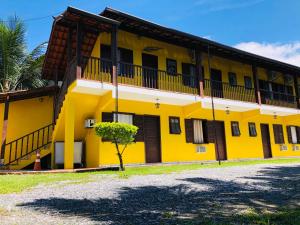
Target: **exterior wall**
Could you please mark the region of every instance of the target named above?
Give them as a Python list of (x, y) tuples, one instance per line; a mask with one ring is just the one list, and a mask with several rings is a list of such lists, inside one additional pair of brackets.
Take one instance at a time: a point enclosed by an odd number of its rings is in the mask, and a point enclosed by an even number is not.
[[(48, 125), (52, 123), (53, 117), (53, 98), (48, 96), (45, 96), (36, 98), (24, 100), (10, 102), (9, 107), (8, 122), (6, 142), (7, 143), (25, 135), (38, 129)], [(0, 104), (0, 105), (0, 111), (1, 123), (0, 125), (2, 134), (3, 125), (4, 103)], [(7, 147), (5, 154), (5, 162), (7, 161), (9, 156), (8, 151), (9, 150)]]

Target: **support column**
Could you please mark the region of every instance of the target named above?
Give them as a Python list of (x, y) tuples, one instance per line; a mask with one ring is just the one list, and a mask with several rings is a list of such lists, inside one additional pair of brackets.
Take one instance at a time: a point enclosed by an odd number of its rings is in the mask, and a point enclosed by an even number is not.
[(297, 75), (294, 75), (294, 86), (296, 99), (297, 105), (298, 110), (300, 107), (299, 93), (298, 84), (298, 79)]
[(65, 108), (65, 136), (64, 141), (65, 139), (64, 146), (64, 169), (73, 169), (74, 165), (74, 129), (75, 117), (75, 113), (74, 104), (71, 96), (67, 96), (69, 97), (65, 100), (66, 107)]
[(81, 57), (82, 41), (82, 25), (79, 23), (77, 23), (76, 46), (76, 75), (75, 79), (81, 79), (82, 74), (81, 67)]
[(202, 97), (204, 97), (204, 76), (202, 68), (202, 55), (200, 51), (198, 49), (196, 52), (196, 76), (199, 82), (199, 95)]
[[(118, 113), (118, 83), (117, 64), (117, 55), (118, 51), (117, 42), (117, 26), (115, 25), (112, 26), (111, 39), (111, 48), (112, 66), (112, 75), (111, 73), (112, 78), (112, 82), (115, 87), (115, 112)], [(116, 122), (118, 122), (118, 115), (116, 118)]]
[(2, 133), (2, 142), (1, 149), (0, 160), (0, 164), (2, 163), (1, 161), (4, 161), (5, 153), (5, 149), (7, 133), (8, 121), (9, 105), (9, 96), (8, 94), (5, 101), (4, 112), (3, 124)]
[(254, 65), (252, 65), (253, 78), (254, 84), (254, 88), (255, 92), (256, 104), (257, 102), (260, 106), (261, 104), (261, 97), (259, 85), (259, 82), (257, 74), (257, 67)]

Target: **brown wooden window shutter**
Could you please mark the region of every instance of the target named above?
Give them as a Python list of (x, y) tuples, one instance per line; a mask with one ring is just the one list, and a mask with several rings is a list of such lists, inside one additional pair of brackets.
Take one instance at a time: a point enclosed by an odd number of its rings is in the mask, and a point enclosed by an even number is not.
[(186, 142), (189, 143), (193, 143), (194, 139), (193, 124), (193, 120), (191, 119), (185, 119), (185, 128)]
[(296, 128), (297, 136), (297, 143), (300, 144), (300, 127), (297, 126)]
[(106, 112), (102, 112), (102, 122), (113, 122), (113, 113)]
[(282, 125), (278, 124), (273, 124), (273, 130), (274, 134), (275, 144), (284, 144), (284, 140), (283, 131)]
[(213, 121), (207, 121), (206, 124), (206, 132), (205, 132), (207, 135), (207, 143), (215, 143), (215, 133)]
[[(107, 112), (102, 112), (102, 122), (113, 122), (113, 113)], [(102, 138), (102, 142), (107, 142), (111, 141), (111, 140), (104, 138)]]
[(288, 143), (292, 143), (293, 142), (292, 139), (291, 126), (288, 126), (286, 127), (287, 129)]
[(139, 128), (135, 138), (136, 143), (137, 142), (143, 142), (144, 140), (144, 116), (142, 115), (134, 115), (133, 120), (133, 125), (137, 126)]

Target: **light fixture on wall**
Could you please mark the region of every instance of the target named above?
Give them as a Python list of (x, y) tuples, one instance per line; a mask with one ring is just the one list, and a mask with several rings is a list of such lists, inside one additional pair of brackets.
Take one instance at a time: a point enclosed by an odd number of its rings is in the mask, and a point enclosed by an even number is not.
[(158, 110), (160, 107), (160, 105), (158, 97), (156, 100), (155, 106)]
[(229, 107), (226, 107), (225, 113), (227, 114), (225, 115), (229, 115), (230, 113)]
[(277, 115), (275, 111), (274, 113), (274, 117), (273, 115), (274, 119), (277, 119)]

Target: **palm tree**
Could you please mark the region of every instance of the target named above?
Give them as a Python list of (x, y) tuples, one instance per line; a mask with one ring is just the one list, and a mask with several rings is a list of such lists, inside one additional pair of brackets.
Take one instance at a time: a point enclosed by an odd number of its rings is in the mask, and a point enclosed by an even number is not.
[(17, 17), (12, 17), (7, 21), (0, 21), (0, 92), (6, 92), (13, 91), (23, 89), (30, 89), (45, 86), (47, 82), (41, 78), (42, 65), (44, 58), (44, 54), (46, 47), (46, 43), (43, 43), (38, 46), (29, 53), (28, 53), (26, 49), (25, 32), (26, 32), (25, 25), (22, 20)]

